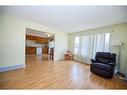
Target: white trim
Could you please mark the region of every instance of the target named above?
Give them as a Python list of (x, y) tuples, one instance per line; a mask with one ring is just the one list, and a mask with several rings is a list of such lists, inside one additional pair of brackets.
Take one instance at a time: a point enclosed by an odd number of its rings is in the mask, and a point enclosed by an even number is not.
[(4, 67), (0, 67), (0, 72), (2, 72), (12, 70), (22, 68), (26, 66), (23, 64), (17, 64), (19, 65), (8, 66)]

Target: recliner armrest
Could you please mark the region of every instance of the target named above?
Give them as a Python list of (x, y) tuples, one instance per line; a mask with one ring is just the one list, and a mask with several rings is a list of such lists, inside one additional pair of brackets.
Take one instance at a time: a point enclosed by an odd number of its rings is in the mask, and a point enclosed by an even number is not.
[(111, 62), (107, 64), (111, 66), (114, 67), (115, 65), (116, 64)]
[(94, 63), (98, 61), (94, 59), (91, 59), (92, 63)]

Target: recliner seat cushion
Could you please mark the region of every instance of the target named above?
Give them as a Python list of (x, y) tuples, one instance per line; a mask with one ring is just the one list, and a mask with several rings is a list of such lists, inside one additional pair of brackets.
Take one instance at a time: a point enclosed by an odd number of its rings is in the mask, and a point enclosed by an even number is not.
[(109, 72), (113, 70), (114, 69), (110, 66), (105, 64), (99, 63), (93, 63), (95, 64), (91, 64), (91, 66), (96, 68), (101, 69), (106, 71), (110, 71)]
[(102, 58), (98, 58), (97, 61), (104, 63), (105, 63), (105, 64), (110, 62), (110, 60)]

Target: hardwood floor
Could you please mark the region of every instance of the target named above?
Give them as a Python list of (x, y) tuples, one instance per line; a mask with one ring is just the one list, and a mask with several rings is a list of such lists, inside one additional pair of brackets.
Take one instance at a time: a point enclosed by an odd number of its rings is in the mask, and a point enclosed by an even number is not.
[(89, 65), (85, 65), (85, 64), (72, 61), (61, 61), (55, 62), (44, 60), (42, 62), (42, 57), (28, 56), (26, 56), (26, 67), (21, 69), (13, 70), (5, 72), (0, 73), (0, 89), (127, 89), (127, 82), (125, 82), (115, 77), (114, 77), (111, 79), (106, 79), (98, 76), (91, 73), (89, 69)]

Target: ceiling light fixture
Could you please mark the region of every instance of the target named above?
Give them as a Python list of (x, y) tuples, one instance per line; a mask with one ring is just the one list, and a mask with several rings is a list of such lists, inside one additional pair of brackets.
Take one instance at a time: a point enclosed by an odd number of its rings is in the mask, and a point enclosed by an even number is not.
[(49, 33), (48, 36), (49, 37), (50, 37)]

